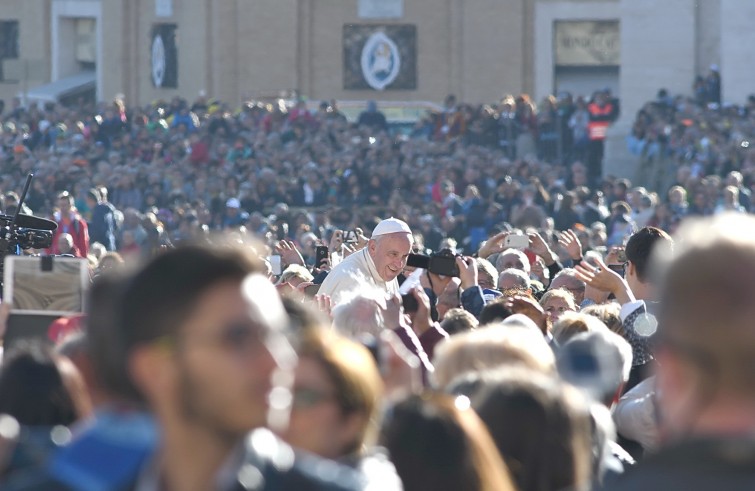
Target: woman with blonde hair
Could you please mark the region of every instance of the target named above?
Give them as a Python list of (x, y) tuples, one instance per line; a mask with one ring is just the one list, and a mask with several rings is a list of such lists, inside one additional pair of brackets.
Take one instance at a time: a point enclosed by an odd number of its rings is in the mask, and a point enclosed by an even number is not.
[(549, 290), (543, 294), (539, 302), (548, 318), (551, 325), (555, 324), (558, 319), (566, 312), (575, 312), (577, 309), (573, 294), (565, 289), (558, 288)]
[(464, 373), (477, 372), (514, 365), (522, 366), (547, 374), (555, 374), (555, 358), (542, 333), (533, 322), (531, 328), (520, 325), (514, 325), (511, 320), (504, 324), (492, 324), (474, 331), (454, 335), (437, 346), (433, 362), (435, 370), (432, 376), (434, 386), (439, 389), (444, 389), (453, 380)]
[(299, 357), (292, 393), (293, 397), (289, 424), (286, 430), (281, 432), (281, 437), (294, 447), (346, 465), (358, 471), (369, 489), (379, 489), (387, 491), (399, 491), (402, 485), (391, 462), (374, 446), (379, 427), (378, 420), (379, 405), (383, 394), (383, 384), (374, 357), (366, 347), (339, 334), (335, 330), (316, 327), (310, 327), (300, 330), (297, 351)]
[(621, 306), (616, 302), (606, 302), (608, 303), (590, 305), (582, 309), (580, 312), (584, 314), (594, 316), (600, 320), (612, 331), (622, 336), (625, 336), (625, 332), (620, 315)]

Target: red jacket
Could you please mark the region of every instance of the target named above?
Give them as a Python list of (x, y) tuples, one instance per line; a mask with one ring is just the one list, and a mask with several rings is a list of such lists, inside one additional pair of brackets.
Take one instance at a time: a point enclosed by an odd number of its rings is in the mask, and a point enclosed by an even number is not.
[(89, 250), (89, 240), (88, 227), (86, 221), (76, 212), (71, 212), (69, 220), (65, 222), (59, 212), (55, 214), (54, 218), (58, 226), (53, 236), (52, 245), (48, 250), (48, 254), (60, 254), (58, 243), (59, 236), (64, 233), (68, 233), (73, 237), (74, 247), (80, 257), (87, 257)]

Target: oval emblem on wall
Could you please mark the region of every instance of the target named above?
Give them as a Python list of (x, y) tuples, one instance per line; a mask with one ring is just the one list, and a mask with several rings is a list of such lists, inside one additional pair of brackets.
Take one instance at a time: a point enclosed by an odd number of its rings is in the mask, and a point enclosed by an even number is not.
[(361, 57), (361, 63), (362, 73), (367, 83), (373, 88), (377, 90), (382, 90), (395, 81), (400, 71), (401, 61), (399, 51), (397, 45), (384, 32), (376, 32), (368, 38), (362, 50)]
[(153, 39), (151, 53), (152, 53), (151, 60), (151, 70), (152, 80), (155, 87), (162, 87), (165, 78), (166, 70), (166, 52), (164, 43), (161, 34), (156, 34)]

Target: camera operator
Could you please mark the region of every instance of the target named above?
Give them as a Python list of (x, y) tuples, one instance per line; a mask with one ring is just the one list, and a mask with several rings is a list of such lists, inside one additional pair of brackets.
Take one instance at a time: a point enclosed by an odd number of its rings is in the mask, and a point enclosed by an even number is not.
[[(477, 317), (480, 313), (485, 304), (482, 290), (478, 283), (478, 274), (477, 265), (474, 258), (457, 255), (454, 260), (458, 273), (460, 294), (459, 299), (462, 308)], [(438, 299), (454, 280), (454, 276), (437, 274), (431, 266), (421, 277), (421, 284), (430, 300), (433, 320), (439, 320), (437, 308)], [(442, 256), (444, 250), (437, 254)]]

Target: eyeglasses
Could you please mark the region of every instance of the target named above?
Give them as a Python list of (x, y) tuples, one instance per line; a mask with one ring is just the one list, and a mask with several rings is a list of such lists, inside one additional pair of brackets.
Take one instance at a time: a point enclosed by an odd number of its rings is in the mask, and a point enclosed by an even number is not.
[(194, 338), (196, 340), (195, 344), (201, 346), (215, 346), (226, 352), (240, 356), (258, 352), (266, 347), (267, 342), (271, 334), (271, 330), (267, 326), (250, 322), (234, 322), (223, 326), (218, 332), (186, 337), (177, 342), (168, 337), (161, 338), (160, 343), (173, 348), (177, 345), (184, 347)]
[(335, 399), (335, 395), (327, 392), (312, 388), (300, 387), (294, 387), (292, 395), (293, 395), (292, 404), (293, 408), (303, 408), (303, 409), (315, 407), (321, 403)]

